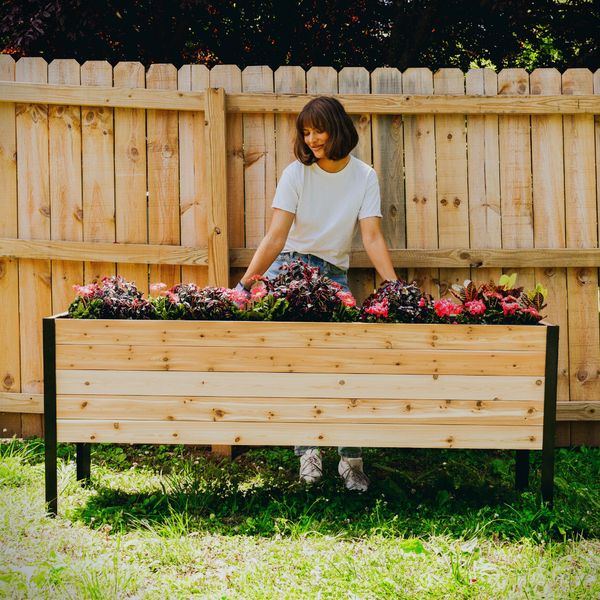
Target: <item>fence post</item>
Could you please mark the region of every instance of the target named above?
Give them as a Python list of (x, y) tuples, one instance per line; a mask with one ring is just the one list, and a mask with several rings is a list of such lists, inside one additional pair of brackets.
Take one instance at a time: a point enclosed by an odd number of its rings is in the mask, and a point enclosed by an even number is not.
[[(208, 194), (207, 203), (208, 276), (210, 286), (229, 287), (229, 255), (227, 225), (227, 176), (226, 133), (226, 96), (223, 88), (206, 88), (204, 92), (205, 113), (206, 169), (206, 178)], [(213, 445), (212, 450), (220, 455), (231, 458), (232, 454), (232, 446), (224, 445)]]

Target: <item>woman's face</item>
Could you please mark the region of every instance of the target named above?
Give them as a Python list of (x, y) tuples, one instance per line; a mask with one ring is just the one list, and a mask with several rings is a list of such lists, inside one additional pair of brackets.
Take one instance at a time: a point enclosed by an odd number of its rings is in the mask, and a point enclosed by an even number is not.
[(313, 153), (317, 159), (326, 158), (324, 147), (329, 138), (329, 134), (323, 130), (313, 127), (307, 126), (303, 128), (304, 141)]

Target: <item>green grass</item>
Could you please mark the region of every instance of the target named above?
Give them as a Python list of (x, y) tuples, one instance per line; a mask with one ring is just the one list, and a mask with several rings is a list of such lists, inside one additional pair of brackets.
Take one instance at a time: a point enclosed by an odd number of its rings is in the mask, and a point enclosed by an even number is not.
[(92, 449), (93, 483), (86, 489), (75, 483), (74, 446), (59, 446), (59, 518), (47, 518), (43, 501), (43, 442), (11, 440), (0, 445), (0, 598), (145, 599), (157, 598), (320, 599), (513, 599), (563, 598), (600, 599), (600, 449), (557, 450), (555, 503), (552, 509), (539, 501), (539, 453), (532, 453), (531, 487), (523, 492), (514, 491), (514, 453), (486, 451), (365, 450), (365, 466), (373, 484), (365, 494), (346, 491), (337, 475), (337, 452), (324, 448), (324, 478), (312, 487), (297, 482), (298, 460), (288, 448), (252, 449), (230, 462), (194, 448), (96, 445)]

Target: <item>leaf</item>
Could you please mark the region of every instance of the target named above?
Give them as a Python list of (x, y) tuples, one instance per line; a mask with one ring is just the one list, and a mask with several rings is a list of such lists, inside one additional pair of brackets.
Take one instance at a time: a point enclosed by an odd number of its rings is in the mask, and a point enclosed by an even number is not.
[(510, 277), (504, 273), (500, 278), (498, 286), (504, 289), (507, 290), (513, 289), (517, 278), (517, 273), (513, 273)]
[(400, 549), (405, 553), (424, 554), (430, 554), (430, 552), (426, 550), (422, 543), (419, 539), (407, 539), (399, 542)]

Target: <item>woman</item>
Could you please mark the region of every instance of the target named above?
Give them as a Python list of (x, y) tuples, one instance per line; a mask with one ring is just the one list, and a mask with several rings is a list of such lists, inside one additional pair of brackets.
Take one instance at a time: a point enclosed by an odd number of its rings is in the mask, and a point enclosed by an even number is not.
[[(340, 102), (330, 97), (318, 97), (308, 102), (297, 118), (294, 152), (297, 159), (284, 170), (278, 185), (272, 207), (274, 212), (271, 224), (237, 288), (249, 294), (250, 278), (260, 273), (274, 279), (280, 266), (295, 259), (301, 259), (312, 267), (318, 267), (323, 275), (338, 283), (348, 292), (347, 271), (352, 240), (360, 227), (364, 247), (382, 279), (393, 280), (396, 276), (380, 227), (380, 194), (378, 180), (374, 169), (349, 154), (359, 141), (356, 128)], [(347, 488), (364, 491), (370, 482), (362, 470), (361, 448), (340, 447), (339, 472)], [(321, 458), (317, 447), (297, 446), (294, 451), (300, 458), (300, 478), (310, 483), (321, 477)]]

